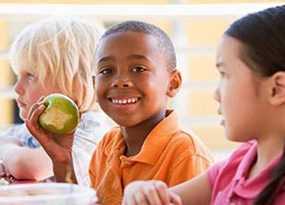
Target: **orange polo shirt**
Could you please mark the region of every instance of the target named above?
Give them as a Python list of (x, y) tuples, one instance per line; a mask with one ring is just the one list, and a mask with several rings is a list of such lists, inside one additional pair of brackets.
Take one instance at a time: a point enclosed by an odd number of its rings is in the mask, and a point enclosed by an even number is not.
[(176, 112), (172, 112), (153, 129), (146, 138), (144, 143), (139, 153), (135, 156), (127, 157), (123, 155), (126, 146), (122, 135), (119, 128), (115, 128), (106, 134), (97, 147), (94, 153), (90, 164), (89, 173), (92, 187), (96, 189), (101, 205), (120, 205), (122, 199), (124, 187), (131, 182), (137, 180), (148, 180), (152, 179), (161, 180), (171, 186), (178, 184), (194, 177), (207, 169), (212, 161), (212, 159), (207, 150), (199, 141), (189, 134), (179, 129)]

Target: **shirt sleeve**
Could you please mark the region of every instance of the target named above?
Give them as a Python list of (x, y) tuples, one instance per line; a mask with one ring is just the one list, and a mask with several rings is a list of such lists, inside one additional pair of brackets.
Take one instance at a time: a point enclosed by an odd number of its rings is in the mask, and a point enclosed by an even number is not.
[(195, 155), (191, 156), (185, 157), (176, 163), (173, 167), (170, 172), (171, 174), (169, 180), (169, 186), (173, 186), (186, 181), (206, 171), (209, 166), (210, 166), (210, 162), (206, 159), (203, 157), (199, 155)]

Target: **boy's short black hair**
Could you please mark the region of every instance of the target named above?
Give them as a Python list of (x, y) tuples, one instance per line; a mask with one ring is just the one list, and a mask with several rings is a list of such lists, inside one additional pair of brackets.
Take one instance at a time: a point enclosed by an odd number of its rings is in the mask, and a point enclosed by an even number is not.
[(159, 48), (160, 48), (162, 52), (165, 56), (168, 62), (167, 61), (168, 66), (171, 71), (176, 69), (176, 56), (174, 46), (172, 42), (166, 33), (161, 29), (154, 25), (147, 23), (139, 21), (126, 21), (115, 25), (110, 28), (103, 34), (101, 38), (103, 38), (115, 33), (126, 32), (130, 31), (131, 32), (138, 32), (147, 34), (151, 35), (157, 39)]

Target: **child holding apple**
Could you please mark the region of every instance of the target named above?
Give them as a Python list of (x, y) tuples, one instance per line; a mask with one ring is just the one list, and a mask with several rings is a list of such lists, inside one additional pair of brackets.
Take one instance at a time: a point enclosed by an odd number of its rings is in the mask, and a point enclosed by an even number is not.
[[(110, 123), (104, 115), (95, 109), (94, 86), (92, 76), (94, 72), (95, 60), (94, 56), (95, 52), (95, 46), (100, 35), (100, 27), (96, 28), (78, 19), (64, 18), (50, 18), (28, 26), (19, 34), (13, 43), (10, 51), (11, 65), (17, 76), (17, 82), (15, 86), (15, 91), (17, 94), (17, 101), (20, 111), (20, 117), (25, 121), (27, 120), (29, 111), (32, 105), (42, 96), (46, 96), (51, 93), (61, 93), (71, 98), (78, 105), (80, 116), (80, 122), (75, 132), (72, 152), (76, 177), (79, 183), (88, 184), (89, 179), (87, 170), (91, 155), (97, 142), (110, 126)], [(34, 137), (29, 132), (24, 124), (18, 126), (14, 126), (6, 132), (1, 134), (0, 142), (0, 173), (7, 175), (11, 175), (17, 179), (37, 180), (42, 180), (53, 175), (52, 162), (50, 158)]]

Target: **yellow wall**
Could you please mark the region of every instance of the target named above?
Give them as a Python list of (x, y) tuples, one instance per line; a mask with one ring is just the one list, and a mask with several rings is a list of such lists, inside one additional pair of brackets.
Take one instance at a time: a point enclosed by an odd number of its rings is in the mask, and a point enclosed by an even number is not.
[[(0, 95), (0, 125), (1, 125), (14, 122), (13, 121), (13, 104), (11, 103), (11, 99), (8, 99), (3, 96)], [(13, 75), (10, 69), (7, 59), (0, 59), (0, 90), (6, 90), (7, 86), (11, 85), (13, 79)], [(0, 19), (0, 53), (6, 53), (4, 52), (8, 49), (9, 43), (9, 37), (8, 26), (7, 22)]]

